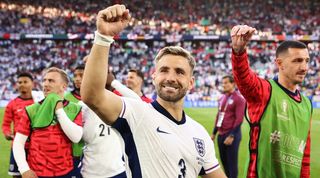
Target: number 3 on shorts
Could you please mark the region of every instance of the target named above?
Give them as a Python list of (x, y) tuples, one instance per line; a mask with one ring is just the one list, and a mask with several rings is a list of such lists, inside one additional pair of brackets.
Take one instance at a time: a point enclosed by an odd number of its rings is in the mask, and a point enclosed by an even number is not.
[(180, 175), (179, 173), (178, 178), (185, 178), (186, 172), (186, 168), (185, 161), (182, 159), (180, 159), (178, 164), (180, 168)]

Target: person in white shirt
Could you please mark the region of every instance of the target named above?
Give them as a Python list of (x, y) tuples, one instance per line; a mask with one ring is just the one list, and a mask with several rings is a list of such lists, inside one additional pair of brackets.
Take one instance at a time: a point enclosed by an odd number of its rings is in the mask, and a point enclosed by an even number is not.
[[(89, 108), (81, 101), (81, 97), (80, 95), (77, 97), (80, 101), (76, 102), (82, 106), (83, 122), (83, 135), (82, 139), (85, 144), (83, 150), (83, 157), (80, 165), (81, 169), (81, 173), (82, 177), (87, 178), (103, 178), (107, 177), (118, 178), (126, 178), (127, 176), (125, 170), (126, 169), (124, 160), (123, 159), (124, 154), (123, 147), (123, 142), (121, 136), (117, 132), (117, 131), (110, 126), (106, 124)], [(140, 97), (134, 92), (119, 82), (120, 81), (114, 80), (113, 74), (108, 76), (112, 79), (107, 80), (106, 89), (108, 85), (109, 86), (118, 91), (122, 96), (141, 100)], [(85, 67), (84, 65), (81, 70), (77, 70), (77, 80), (76, 82), (80, 93), (80, 87), (82, 83), (83, 71)], [(85, 61), (87, 57), (85, 57), (84, 60)]]
[(82, 99), (105, 123), (109, 124), (119, 132), (124, 139), (125, 147), (125, 152), (127, 157), (130, 170), (128, 170), (129, 175), (134, 178), (157, 178), (171, 177), (186, 178), (195, 178), (199, 175), (205, 178), (224, 178), (226, 177), (219, 165), (218, 161), (215, 156), (214, 146), (206, 130), (199, 124), (186, 115), (183, 110), (183, 106), (184, 98), (187, 92), (194, 85), (193, 69), (195, 65), (195, 60), (187, 51), (180, 47), (164, 47), (158, 54), (155, 59), (155, 71), (152, 77), (157, 91), (157, 99), (153, 103), (149, 104), (139, 100), (120, 97), (111, 92), (104, 90), (105, 83), (107, 76), (106, 70), (108, 66), (108, 56), (113, 37), (125, 28), (128, 24), (131, 18), (128, 9), (123, 5), (115, 5), (102, 10), (98, 13), (96, 25), (97, 29), (93, 46), (86, 65), (81, 91)]
[[(85, 178), (92, 178), (90, 177), (99, 178), (111, 177), (114, 178), (126, 178), (127, 176), (125, 171), (126, 167), (123, 157), (124, 155), (123, 142), (122, 138), (116, 130), (110, 126), (106, 124), (89, 108), (81, 101), (79, 103), (82, 107), (83, 118), (84, 122), (83, 127), (83, 131), (84, 131), (82, 139), (84, 140), (85, 144), (83, 151), (84, 155), (82, 161), (81, 175)], [(131, 90), (116, 80), (113, 80), (110, 85), (119, 92), (122, 96), (140, 100), (139, 96)]]

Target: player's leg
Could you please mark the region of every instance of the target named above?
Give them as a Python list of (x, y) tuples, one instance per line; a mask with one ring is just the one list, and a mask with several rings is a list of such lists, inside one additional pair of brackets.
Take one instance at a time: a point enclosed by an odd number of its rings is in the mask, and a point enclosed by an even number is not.
[(222, 135), (218, 135), (218, 144), (220, 156), (221, 161), (225, 171), (226, 174), (229, 178), (228, 174), (229, 176), (229, 170), (227, 162), (227, 147), (224, 143), (224, 141), (226, 137), (227, 136)]
[(10, 175), (14, 178), (21, 178), (21, 175), (18, 169), (18, 167), (16, 161), (15, 161), (12, 149), (11, 150), (10, 157), (10, 161), (8, 173)]
[(232, 145), (226, 147), (229, 147), (225, 150), (227, 150), (227, 156), (228, 172), (229, 175), (227, 176), (230, 178), (237, 178), (238, 174), (238, 155), (239, 147), (241, 139), (241, 134), (240, 130), (234, 134), (234, 140), (232, 144)]

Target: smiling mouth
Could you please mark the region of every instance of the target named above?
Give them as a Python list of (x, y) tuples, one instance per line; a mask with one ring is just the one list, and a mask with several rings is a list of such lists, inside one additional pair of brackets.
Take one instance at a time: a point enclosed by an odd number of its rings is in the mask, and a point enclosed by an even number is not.
[(299, 73), (301, 74), (296, 74), (299, 76), (305, 76), (307, 74)]
[(178, 90), (178, 87), (176, 86), (170, 86), (164, 85), (162, 86), (164, 89), (171, 90)]

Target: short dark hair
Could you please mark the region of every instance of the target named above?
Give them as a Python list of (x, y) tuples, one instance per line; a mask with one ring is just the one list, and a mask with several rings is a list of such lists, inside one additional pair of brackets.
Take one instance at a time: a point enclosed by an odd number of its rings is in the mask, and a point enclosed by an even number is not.
[(295, 48), (304, 49), (308, 47), (303, 43), (299, 41), (289, 40), (288, 41), (284, 41), (280, 44), (276, 50), (276, 57), (279, 57), (280, 54), (288, 51), (289, 48)]
[(85, 69), (85, 65), (81, 64), (82, 65), (78, 65), (75, 69), (76, 70), (84, 70)]
[(32, 75), (30, 73), (26, 72), (23, 72), (19, 74), (17, 78), (19, 79), (19, 78), (23, 77), (27, 77), (31, 79), (32, 82), (34, 80)]
[(133, 72), (137, 74), (137, 76), (141, 78), (143, 81), (144, 79), (144, 75), (140, 70), (134, 69), (130, 69), (129, 72)]
[(234, 83), (234, 79), (233, 76), (229, 75), (226, 75), (225, 77), (224, 75), (222, 79), (227, 79), (225, 78), (229, 79), (230, 84), (231, 83)]

